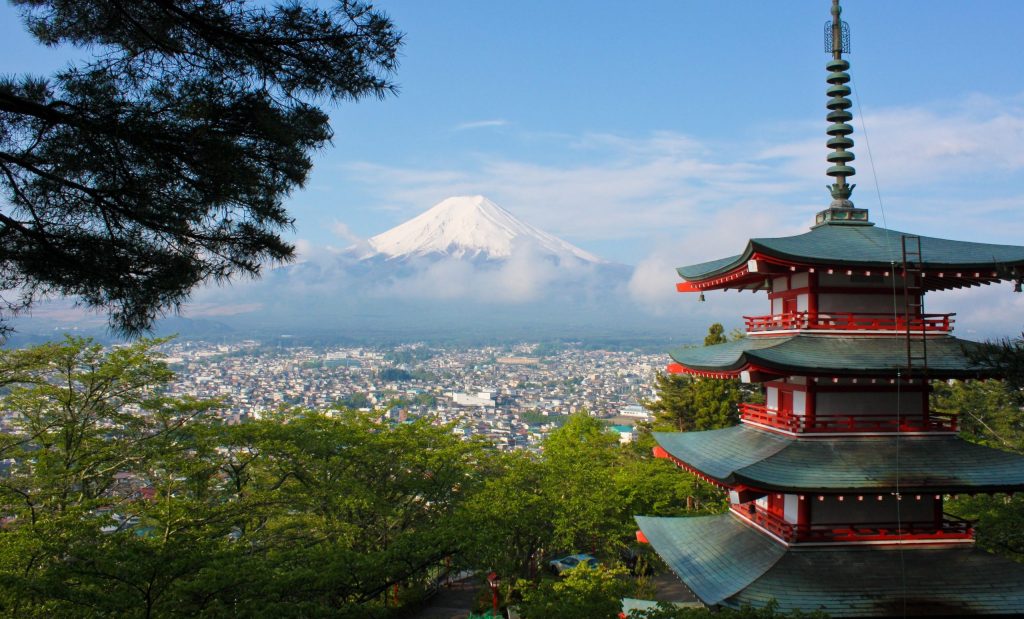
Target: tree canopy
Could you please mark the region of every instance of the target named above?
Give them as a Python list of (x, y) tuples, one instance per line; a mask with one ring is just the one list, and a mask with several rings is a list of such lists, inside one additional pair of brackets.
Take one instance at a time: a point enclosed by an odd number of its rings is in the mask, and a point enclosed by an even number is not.
[(332, 136), (327, 115), (316, 103), (391, 94), (401, 36), (387, 17), (359, 0), (343, 0), (328, 10), (296, 1), (275, 5), (237, 0), (139, 0), (125, 3), (96, 0), (12, 0), (20, 9), (26, 27), (41, 44), (79, 46), (89, 58), (48, 78), (30, 75), (0, 77), (0, 319), (5, 320), (47, 294), (71, 295), (87, 306), (107, 311), (112, 328), (131, 335), (148, 329), (157, 317), (180, 306), (197, 284), (260, 273), (262, 262), (291, 260), (295, 249), (280, 236), (293, 225), (282, 201), (305, 182), (311, 166), (310, 152), (327, 144)]
[[(644, 406), (653, 412), (656, 418), (655, 427), (659, 429), (682, 431), (695, 431), (716, 429), (734, 425), (739, 422), (738, 404), (742, 401), (756, 401), (761, 392), (745, 391), (737, 379), (716, 379), (696, 378), (690, 375), (658, 373), (655, 377), (657, 399), (644, 402)], [(721, 323), (713, 323), (703, 341), (703, 346), (712, 346), (728, 342)]]

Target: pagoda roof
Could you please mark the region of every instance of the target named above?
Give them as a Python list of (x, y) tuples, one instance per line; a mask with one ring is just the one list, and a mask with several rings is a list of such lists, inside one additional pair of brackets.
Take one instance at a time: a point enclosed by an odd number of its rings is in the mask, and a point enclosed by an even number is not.
[[(896, 370), (905, 368), (907, 363), (906, 339), (899, 336), (848, 336), (798, 334), (785, 336), (750, 336), (726, 343), (709, 346), (680, 348), (670, 352), (671, 357), (686, 370), (723, 376), (736, 375), (741, 371), (754, 369), (782, 375), (801, 374), (836, 376), (895, 375)], [(930, 375), (937, 378), (975, 378), (993, 376), (992, 369), (970, 360), (964, 352), (979, 344), (945, 335), (927, 337), (927, 364)]]
[(904, 615), (939, 615), (1008, 614), (1024, 613), (1024, 565), (983, 552), (972, 545), (891, 548), (845, 546), (798, 549), (785, 547), (730, 514), (716, 516), (671, 518), (636, 517), (641, 531), (669, 566), (705, 604), (737, 608), (745, 604), (763, 608), (774, 598), (781, 612), (821, 610), (833, 617), (860, 617)]
[(743, 425), (723, 429), (700, 432), (653, 433), (656, 441), (673, 458), (725, 485), (745, 485), (756, 489), (814, 492), (859, 491), (892, 491), (898, 487), (902, 493), (1024, 491), (1024, 456), (967, 442), (954, 435), (868, 436), (801, 439), (780, 435)]
[[(746, 267), (756, 254), (795, 265), (856, 267), (884, 270), (903, 263), (901, 239), (906, 233), (868, 225), (845, 225), (826, 223), (803, 234), (787, 237), (751, 239), (742, 253), (725, 258), (678, 268), (676, 272), (687, 281), (694, 282), (715, 278)], [(971, 276), (975, 270), (987, 272), (979, 279), (992, 279), (991, 273), (994, 269), (999, 274), (994, 279), (1012, 279), (1010, 268), (1024, 266), (1024, 246), (994, 244), (952, 240), (920, 236), (922, 267), (927, 271), (970, 271)]]

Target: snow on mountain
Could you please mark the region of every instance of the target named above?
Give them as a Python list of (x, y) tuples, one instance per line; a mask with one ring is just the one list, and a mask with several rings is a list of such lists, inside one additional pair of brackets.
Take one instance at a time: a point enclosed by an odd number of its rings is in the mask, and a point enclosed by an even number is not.
[(382, 256), (389, 260), (397, 260), (415, 257), (437, 255), (458, 258), (499, 260), (511, 257), (514, 248), (531, 247), (540, 253), (561, 259), (574, 259), (585, 262), (603, 264), (604, 260), (569, 243), (517, 219), (507, 211), (485, 197), (478, 195), (447, 198), (420, 215), (368, 240), (372, 253), (363, 254), (362, 259)]

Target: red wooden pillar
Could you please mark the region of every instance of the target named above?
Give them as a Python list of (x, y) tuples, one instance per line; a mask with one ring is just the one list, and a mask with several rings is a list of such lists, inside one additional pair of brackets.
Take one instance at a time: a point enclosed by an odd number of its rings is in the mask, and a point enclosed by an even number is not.
[(816, 407), (816, 401), (817, 393), (816, 384), (811, 377), (807, 377), (806, 383), (805, 402), (805, 428), (810, 429), (814, 428), (816, 419), (815, 415)]
[(807, 304), (808, 320), (808, 326), (817, 324), (818, 316), (818, 274), (816, 271), (808, 273), (808, 300)]
[(797, 527), (798, 539), (807, 536), (810, 530), (811, 518), (811, 509), (812, 499), (810, 495), (799, 495), (798, 499), (797, 522)]

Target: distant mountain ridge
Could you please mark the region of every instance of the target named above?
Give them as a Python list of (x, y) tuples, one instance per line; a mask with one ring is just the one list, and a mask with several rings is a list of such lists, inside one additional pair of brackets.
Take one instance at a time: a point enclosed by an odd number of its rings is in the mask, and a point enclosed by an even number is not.
[(527, 248), (547, 257), (593, 264), (606, 264), (605, 260), (520, 220), (504, 209), (482, 195), (449, 197), (421, 214), (395, 227), (369, 239), (359, 256), (363, 260), (383, 258), (389, 261), (397, 261), (423, 257), (442, 257), (473, 260), (502, 260), (510, 258), (518, 248)]

